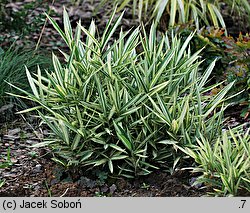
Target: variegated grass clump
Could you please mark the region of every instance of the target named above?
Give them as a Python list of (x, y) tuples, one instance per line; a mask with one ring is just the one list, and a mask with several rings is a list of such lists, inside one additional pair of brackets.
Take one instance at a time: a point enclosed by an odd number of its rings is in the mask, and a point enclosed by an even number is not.
[[(202, 135), (210, 141), (220, 133), (223, 116), (223, 101), (227, 92), (233, 84), (226, 85), (216, 96), (208, 96), (209, 91), (219, 85), (205, 86), (208, 78), (215, 65), (215, 61), (209, 66), (202, 76), (199, 76), (199, 51), (191, 55), (189, 44), (193, 34), (183, 43), (176, 37), (172, 38), (171, 43), (166, 35), (157, 36), (155, 27), (153, 24), (148, 36), (143, 27), (126, 32), (120, 31), (119, 37), (114, 40), (113, 35), (121, 21), (122, 15), (115, 22), (113, 13), (102, 35), (98, 37), (95, 23), (93, 21), (88, 30), (82, 26), (80, 20), (73, 34), (67, 12), (64, 9), (64, 30), (60, 29), (54, 20), (48, 17), (50, 21), (69, 47), (69, 54), (62, 52), (65, 60), (63, 63), (53, 54), (54, 71), (47, 71), (47, 76), (42, 76), (39, 67), (36, 75), (31, 75), (27, 69), (27, 75), (33, 94), (23, 91), (23, 97), (36, 102), (38, 106), (22, 111), (26, 112), (36, 110), (42, 120), (51, 130), (53, 135), (45, 141), (39, 145), (49, 145), (53, 149), (55, 156), (54, 160), (66, 166), (79, 166), (89, 169), (96, 167), (100, 167), (112, 173), (129, 177), (148, 174), (154, 169), (161, 167), (172, 170), (181, 158), (182, 154), (178, 150), (176, 144), (183, 146), (190, 144), (196, 144), (196, 138)], [(80, 39), (83, 34), (84, 40)]]
[(205, 183), (206, 185), (214, 190), (212, 194), (225, 196), (226, 195), (236, 196), (245, 192), (249, 194), (250, 190), (250, 128), (246, 133), (242, 134), (234, 129), (230, 129), (223, 132), (222, 136), (218, 137), (218, 139), (214, 142), (202, 137), (199, 140), (197, 137), (197, 145), (193, 145), (189, 148), (186, 147), (183, 151), (185, 152), (195, 160), (198, 166), (192, 171), (202, 173), (204, 174), (197, 179), (196, 183)]

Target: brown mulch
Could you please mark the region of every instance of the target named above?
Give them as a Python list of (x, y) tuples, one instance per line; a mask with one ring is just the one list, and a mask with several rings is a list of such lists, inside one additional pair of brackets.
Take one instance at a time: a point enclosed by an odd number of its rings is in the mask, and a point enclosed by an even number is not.
[[(33, 8), (29, 9), (29, 14), (26, 18), (26, 22), (31, 26), (33, 25), (33, 20), (37, 17), (46, 12), (48, 14), (58, 23), (61, 28), (63, 28), (63, 6), (66, 8), (68, 13), (73, 30), (75, 29), (80, 19), (81, 21), (81, 25), (88, 29), (93, 19), (97, 27), (97, 32), (101, 36), (102, 32), (104, 31), (105, 27), (109, 20), (111, 12), (114, 10), (114, 6), (112, 3), (106, 4), (97, 11), (96, 10), (99, 6), (101, 0), (82, 0), (79, 5), (74, 4), (69, 0), (57, 0), (53, 1), (43, 0), (41, 4), (37, 5), (37, 8)], [(34, 49), (39, 40), (42, 31), (42, 38), (39, 45), (42, 50), (46, 49), (50, 51), (65, 47), (65, 43), (62, 39), (49, 21), (48, 20), (44, 29), (42, 25), (37, 27), (35, 25), (32, 32), (24, 36), (10, 32), (8, 30), (4, 32), (0, 32), (0, 37), (6, 38), (4, 43), (0, 43), (0, 47), (4, 45), (5, 46), (10, 46), (13, 39), (15, 40), (15, 45), (21, 47), (26, 47)], [(122, 20), (121, 25), (124, 31), (128, 30), (139, 25), (138, 19), (134, 19), (131, 10), (126, 10)], [(37, 2), (34, 0), (25, 0), (20, 2), (13, 2), (7, 5), (8, 10), (16, 11), (20, 11), (24, 9), (25, 5), (31, 2)], [(121, 11), (116, 13), (115, 19), (121, 15)], [(114, 34), (119, 35), (119, 30)]]

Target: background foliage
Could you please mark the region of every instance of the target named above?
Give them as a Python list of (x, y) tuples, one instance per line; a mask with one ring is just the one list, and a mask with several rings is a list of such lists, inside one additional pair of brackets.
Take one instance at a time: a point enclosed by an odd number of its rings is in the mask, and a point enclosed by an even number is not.
[[(210, 26), (221, 27), (226, 28), (226, 27), (222, 12), (222, 8), (226, 5), (227, 7), (231, 8), (231, 12), (238, 16), (242, 17), (248, 17), (249, 21), (250, 9), (250, 3), (246, 0), (228, 0), (224, 1), (216, 0), (117, 0), (115, 1), (111, 1), (115, 4), (119, 4), (119, 11), (127, 7), (132, 7), (134, 16), (138, 16), (139, 20), (144, 20), (148, 21), (148, 17), (155, 20), (157, 24), (162, 18), (167, 26), (163, 29), (167, 29), (174, 26), (178, 24), (183, 24), (193, 22), (198, 30), (203, 26)], [(110, 2), (109, 0), (102, 0), (101, 5), (105, 3)]]
[[(192, 52), (195, 52), (200, 49), (204, 47), (204, 49), (201, 54), (203, 59), (205, 59), (203, 66), (207, 66), (213, 62), (217, 57), (217, 65), (212, 74), (214, 82), (223, 81), (227, 84), (236, 81), (231, 90), (231, 94), (232, 93), (242, 92), (239, 94), (234, 98), (229, 101), (235, 103), (245, 107), (243, 107), (241, 116), (246, 119), (249, 115), (249, 99), (250, 65), (249, 57), (250, 55), (249, 49), (250, 45), (250, 38), (248, 33), (244, 34), (240, 33), (238, 37), (226, 36), (223, 29), (216, 29), (212, 27), (207, 27), (197, 32), (193, 38), (191, 42)], [(188, 37), (190, 33), (194, 31), (194, 26), (190, 25), (182, 25), (175, 28), (175, 34), (181, 34), (184, 40)], [(212, 94), (216, 94), (223, 87), (219, 87), (212, 90)]]

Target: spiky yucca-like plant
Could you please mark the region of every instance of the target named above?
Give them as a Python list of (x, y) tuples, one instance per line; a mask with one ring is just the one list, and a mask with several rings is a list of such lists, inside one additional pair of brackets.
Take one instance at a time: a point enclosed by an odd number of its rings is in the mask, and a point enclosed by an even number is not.
[[(172, 27), (178, 24), (184, 24), (193, 21), (198, 29), (205, 25), (208, 26), (212, 25), (213, 26), (226, 28), (219, 6), (218, 1), (196, 0), (116, 0), (111, 2), (119, 5), (118, 10), (122, 10), (126, 7), (132, 7), (134, 16), (138, 16), (140, 21), (147, 19), (146, 17), (149, 17), (158, 23), (163, 15), (167, 21), (167, 27)], [(108, 0), (102, 0), (100, 6), (110, 1)]]
[(139, 18), (140, 21), (148, 20), (148, 16), (158, 24), (163, 15), (167, 22), (167, 28), (172, 27), (177, 24), (184, 24), (194, 22), (197, 29), (207, 26), (221, 27), (226, 29), (226, 27), (221, 9), (222, 5), (226, 4), (231, 10), (231, 12), (235, 12), (235, 15), (250, 17), (250, 4), (248, 0), (183, 0), (117, 0), (113, 1), (107, 0), (101, 0), (100, 6), (108, 2), (114, 3), (114, 5), (118, 4), (119, 6), (118, 10), (122, 10), (126, 7), (131, 7), (133, 11), (134, 16)]

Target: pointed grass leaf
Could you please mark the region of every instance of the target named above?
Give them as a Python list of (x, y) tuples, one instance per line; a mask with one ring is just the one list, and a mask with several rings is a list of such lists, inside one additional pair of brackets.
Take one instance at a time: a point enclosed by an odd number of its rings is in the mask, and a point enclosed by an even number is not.
[(111, 157), (111, 160), (122, 160), (127, 158), (130, 156), (124, 155), (115, 155)]
[(166, 7), (169, 1), (170, 0), (159, 0), (161, 1), (157, 1), (155, 7), (154, 11), (153, 12), (153, 18), (154, 16), (157, 24), (160, 20), (163, 14), (164, 10), (166, 10)]
[(33, 79), (27, 67), (25, 67), (26, 71), (26, 74), (31, 88), (33, 93), (34, 94), (36, 98), (40, 98), (39, 97), (38, 91), (36, 87)]
[(177, 0), (171, 0), (170, 13), (169, 27), (173, 27), (175, 25), (176, 21), (175, 18), (176, 20), (177, 5)]
[(127, 149), (132, 152), (133, 150), (133, 148), (132, 143), (127, 135), (120, 125), (118, 125), (114, 120), (113, 122), (114, 126), (116, 131), (116, 133), (118, 137)]
[(205, 71), (199, 83), (198, 88), (199, 86), (199, 91), (203, 88), (208, 79), (212, 72), (215, 66), (215, 64), (217, 60), (216, 58), (208, 67)]
[(63, 31), (62, 31), (60, 27), (56, 22), (55, 20), (51, 18), (48, 14), (45, 13), (46, 16), (49, 20), (53, 26), (54, 28), (60, 35), (64, 40), (65, 42), (68, 46), (69, 48), (70, 46), (70, 44), (67, 37)]
[(94, 152), (92, 151), (84, 151), (84, 152), (79, 154), (80, 158), (80, 162), (83, 162), (87, 160), (92, 156)]
[(215, 12), (213, 4), (209, 3), (208, 2), (207, 6), (210, 13), (211, 18), (213, 23), (216, 28), (220, 27), (219, 26), (218, 22), (218, 18)]
[(102, 36), (101, 47), (101, 51), (103, 51), (113, 34), (121, 22), (122, 18), (124, 14), (124, 10), (122, 13), (116, 20), (114, 24), (111, 27), (111, 23), (113, 19), (115, 14), (115, 9), (114, 12), (111, 17), (106, 27)]
[(120, 146), (113, 144), (109, 144), (110, 147), (120, 152), (128, 153), (125, 151), (127, 150), (122, 149)]
[(207, 110), (204, 116), (207, 117), (223, 100), (223, 99), (228, 92), (232, 87), (234, 83), (235, 82), (231, 82), (231, 83), (224, 87), (210, 102), (207, 106), (206, 105)]
[(108, 166), (111, 173), (112, 175), (113, 171), (113, 165), (112, 160), (109, 160), (108, 162)]
[(63, 9), (63, 17), (64, 29), (65, 35), (67, 39), (68, 43), (69, 41), (70, 48), (72, 48), (72, 44), (71, 44), (73, 39), (73, 35), (71, 25), (68, 14), (65, 7)]

